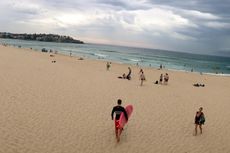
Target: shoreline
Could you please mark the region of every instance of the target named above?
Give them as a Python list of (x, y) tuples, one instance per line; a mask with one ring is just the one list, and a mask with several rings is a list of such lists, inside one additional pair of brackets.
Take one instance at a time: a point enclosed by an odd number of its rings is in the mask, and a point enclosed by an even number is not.
[[(213, 58), (211, 58), (207, 55), (202, 56), (202, 58), (195, 54), (188, 57), (184, 57), (184, 53), (178, 53), (178, 56), (176, 53), (170, 54), (162, 52), (163, 53), (159, 52), (159, 57), (158, 52), (154, 52), (150, 53), (146, 52), (142, 52), (144, 53), (143, 57), (139, 54), (143, 51), (136, 50), (136, 48), (130, 52), (127, 48), (116, 48), (116, 46), (112, 46), (110, 49), (104, 46), (97, 45), (93, 46), (86, 44), (84, 46), (80, 45), (72, 44), (73, 45), (63, 43), (64, 46), (58, 43), (40, 42), (35, 43), (31, 41), (22, 40), (22, 42), (17, 40), (13, 41), (9, 40), (4, 41), (3, 39), (2, 43), (11, 44), (16, 47), (19, 46), (25, 48), (31, 48), (38, 50), (38, 51), (42, 50), (42, 47), (47, 49), (56, 50), (60, 51), (62, 54), (66, 54), (68, 56), (71, 51), (73, 56), (88, 58), (93, 59), (99, 59), (103, 61), (109, 61), (126, 64), (135, 65), (138, 63), (142, 67), (150, 67), (158, 69), (161, 64), (166, 68), (170, 70), (177, 70), (179, 71), (204, 73), (214, 75), (226, 76), (230, 75), (229, 63), (227, 58), (216, 56), (209, 56)], [(150, 58), (147, 57), (150, 56)], [(166, 58), (166, 60), (163, 59)]]
[[(163, 70), (168, 71), (188, 73), (200, 75), (219, 76), (217, 77), (230, 77), (230, 74), (222, 73), (217, 73), (203, 72), (193, 71), (193, 72), (185, 70), (174, 69), (168, 68), (170, 69), (164, 68), (161, 69), (153, 66), (142, 66), (134, 64), (126, 63), (118, 61), (112, 60), (108, 60), (104, 58), (92, 58), (85, 56), (80, 56), (71, 54), (73, 55), (71, 57), (74, 58), (78, 59), (81, 58), (89, 60), (92, 60), (106, 62), (110, 62), (118, 64), (130, 66), (134, 66), (140, 68), (150, 69), (157, 70)], [(39, 52), (43, 52), (41, 51), (36, 49), (23, 47), (21, 48), (20, 46), (20, 48), (16, 46), (7, 44), (8, 45), (4, 47), (10, 47), (22, 49), (28, 49), (32, 51)], [(70, 57), (68, 54), (62, 51), (63, 52), (59, 52), (58, 49), (56, 55), (60, 55), (68, 57)], [(46, 54), (56, 54), (54, 53), (46, 52), (48, 53)], [(2, 43), (1, 46), (4, 46)]]

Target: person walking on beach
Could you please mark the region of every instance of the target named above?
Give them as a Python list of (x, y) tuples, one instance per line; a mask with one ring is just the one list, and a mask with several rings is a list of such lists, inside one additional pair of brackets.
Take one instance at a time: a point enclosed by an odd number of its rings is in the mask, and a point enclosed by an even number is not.
[(140, 78), (141, 82), (140, 86), (142, 86), (143, 85), (143, 81), (147, 80), (145, 78), (145, 76), (143, 70), (140, 74)]
[(198, 125), (200, 129), (200, 134), (202, 134), (202, 125), (203, 125), (205, 121), (205, 117), (203, 111), (202, 113), (203, 108), (201, 107), (200, 106), (199, 111), (196, 112), (195, 119), (195, 134), (194, 134), (196, 137), (197, 133), (197, 129)]
[(162, 64), (160, 64), (160, 69), (162, 69)]
[(169, 76), (167, 72), (164, 76), (164, 84), (168, 84), (169, 78)]
[(131, 68), (129, 66), (128, 69), (129, 71), (127, 76), (126, 76), (128, 80), (131, 80)]
[(106, 65), (107, 71), (109, 70), (111, 65), (110, 64), (108, 61)]
[(119, 99), (117, 101), (117, 105), (113, 107), (111, 114), (112, 121), (114, 118), (114, 113), (116, 114), (115, 119), (115, 131), (117, 142), (121, 141), (120, 140), (120, 135), (123, 129), (123, 127), (121, 130), (119, 123), (120, 116), (122, 112), (123, 112), (127, 121), (128, 121), (128, 116), (126, 111), (124, 107), (122, 105), (121, 107), (122, 101), (123, 100)]

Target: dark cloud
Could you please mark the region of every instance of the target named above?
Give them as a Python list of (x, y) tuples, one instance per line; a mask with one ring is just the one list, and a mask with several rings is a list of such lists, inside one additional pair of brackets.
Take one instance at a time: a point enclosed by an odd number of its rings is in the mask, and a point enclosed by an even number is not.
[(129, 42), (130, 45), (136, 45), (136, 42), (161, 49), (168, 49), (200, 53), (199, 52), (226, 52), (230, 51), (230, 4), (229, 0), (191, 0), (187, 1), (181, 0), (97, 0), (54, 0), (50, 1), (44, 0), (35, 1), (25, 0), (12, 0), (10, 1), (4, 0), (0, 2), (0, 31), (21, 32), (49, 32), (62, 33), (66, 35), (71, 35), (79, 37), (99, 38), (113, 42), (120, 41)]
[(162, 7), (167, 7), (174, 12), (179, 15), (189, 20), (193, 23), (197, 25), (196, 29), (191, 27), (187, 29), (179, 28), (181, 29), (175, 29), (175, 31), (181, 34), (186, 35), (193, 37), (198, 40), (194, 42), (182, 43), (187, 45), (187, 46), (199, 51), (202, 50), (216, 52), (224, 46), (228, 46), (229, 52), (230, 52), (229, 46), (230, 42), (230, 10), (230, 4), (229, 0), (192, 0), (188, 1), (180, 0), (148, 0), (147, 2), (152, 5), (159, 5)]
[(221, 14), (229, 16), (230, 5), (229, 4), (229, 0), (191, 0), (187, 1), (181, 0), (148, 0), (149, 3), (153, 4), (164, 5), (171, 6), (179, 8), (181, 8), (189, 10), (198, 10), (204, 12), (208, 12), (216, 14)]

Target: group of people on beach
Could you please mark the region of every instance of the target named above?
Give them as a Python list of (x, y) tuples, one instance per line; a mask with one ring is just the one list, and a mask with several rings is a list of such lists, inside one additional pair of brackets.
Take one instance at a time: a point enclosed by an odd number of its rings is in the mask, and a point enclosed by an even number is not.
[[(122, 113), (124, 113), (124, 115), (127, 121), (128, 121), (128, 116), (126, 111), (124, 107), (122, 105), (121, 107), (122, 101), (123, 100), (119, 99), (118, 98), (117, 105), (113, 107), (111, 114), (112, 120), (114, 119), (114, 113), (115, 115), (115, 122), (114, 120), (115, 127), (115, 131), (117, 142), (121, 141), (120, 140), (120, 135), (123, 130), (123, 127), (121, 130), (119, 127), (119, 119)], [(200, 134), (202, 134), (202, 126), (205, 122), (205, 117), (203, 112), (203, 108), (201, 106), (197, 112), (196, 111), (194, 122), (195, 125), (194, 136), (196, 136), (198, 132), (197, 133), (198, 126), (200, 130)], [(167, 85), (169, 80), (169, 75), (168, 73), (162, 74), (164, 73), (161, 73), (159, 78), (159, 82), (158, 80), (154, 83), (157, 84), (163, 84)], [(128, 74), (127, 76), (124, 72), (123, 75), (118, 77), (118, 78), (131, 80), (131, 75), (132, 71), (130, 67), (128, 67)], [(141, 81), (140, 86), (142, 86), (144, 81), (146, 80), (143, 69), (140, 69), (139, 73), (139, 80)], [(106, 67), (108, 71), (111, 66), (111, 63), (108, 63), (107, 61)]]
[(195, 87), (205, 87), (205, 84), (197, 83), (192, 85)]
[[(158, 80), (154, 83), (157, 84), (163, 84), (167, 85), (169, 80), (169, 74), (167, 73), (164, 74), (166, 75), (161, 74), (160, 77), (159, 82)], [(139, 79), (141, 82), (140, 81), (140, 86), (143, 86), (143, 82), (147, 80), (146, 79), (143, 69), (141, 68), (138, 74), (139, 74)], [(129, 73), (128, 71), (128, 75), (127, 76), (124, 72), (122, 76), (118, 76), (119, 79), (126, 79), (131, 80), (131, 72), (132, 72), (130, 67), (128, 67)], [(109, 62), (108, 61), (106, 65), (107, 69), (108, 71), (110, 67), (111, 66)]]
[(159, 83), (158, 80), (154, 83), (157, 84), (159, 84), (157, 83), (162, 84), (166, 84), (167, 85), (169, 80), (169, 76), (168, 73), (165, 73), (165, 75), (161, 74), (160, 76)]
[(131, 80), (131, 75), (132, 71), (130, 67), (128, 67), (128, 72), (127, 76), (124, 72), (122, 75), (123, 76), (118, 76), (119, 79), (126, 79)]
[[(126, 79), (131, 80), (131, 73), (132, 71), (130, 67), (128, 67), (128, 74), (127, 76), (124, 72), (122, 76), (118, 76), (119, 79)], [(140, 83), (141, 87), (143, 85), (143, 81), (145, 81), (146, 80), (143, 69), (140, 69), (139, 74), (139, 80), (141, 80), (141, 85)]]
[[(115, 129), (115, 133), (117, 141), (118, 142), (120, 141), (120, 137), (121, 133), (123, 130), (123, 128), (120, 128), (120, 125), (119, 120), (122, 113), (124, 113), (124, 115), (128, 123), (128, 115), (125, 109), (122, 105), (122, 100), (120, 99), (117, 100), (117, 105), (113, 107), (111, 114), (111, 117), (113, 121), (114, 119)], [(205, 116), (203, 112), (203, 107), (200, 107), (198, 111), (196, 112), (194, 120), (195, 128), (194, 132), (194, 136), (196, 136), (198, 132), (197, 128), (199, 127), (200, 131), (200, 133), (201, 135), (203, 131), (202, 129), (202, 125), (204, 125), (205, 121)], [(115, 121), (114, 118), (114, 112), (115, 114)]]

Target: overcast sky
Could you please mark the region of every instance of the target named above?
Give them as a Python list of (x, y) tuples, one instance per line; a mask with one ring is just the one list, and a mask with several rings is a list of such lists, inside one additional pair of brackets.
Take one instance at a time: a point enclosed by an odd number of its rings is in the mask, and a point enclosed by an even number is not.
[(132, 46), (171, 50), (198, 53), (213, 53), (221, 55), (230, 54), (230, 0), (139, 0), (51, 0), (0, 0), (0, 32), (28, 33), (52, 33), (71, 36), (82, 41), (92, 43), (99, 43)]

